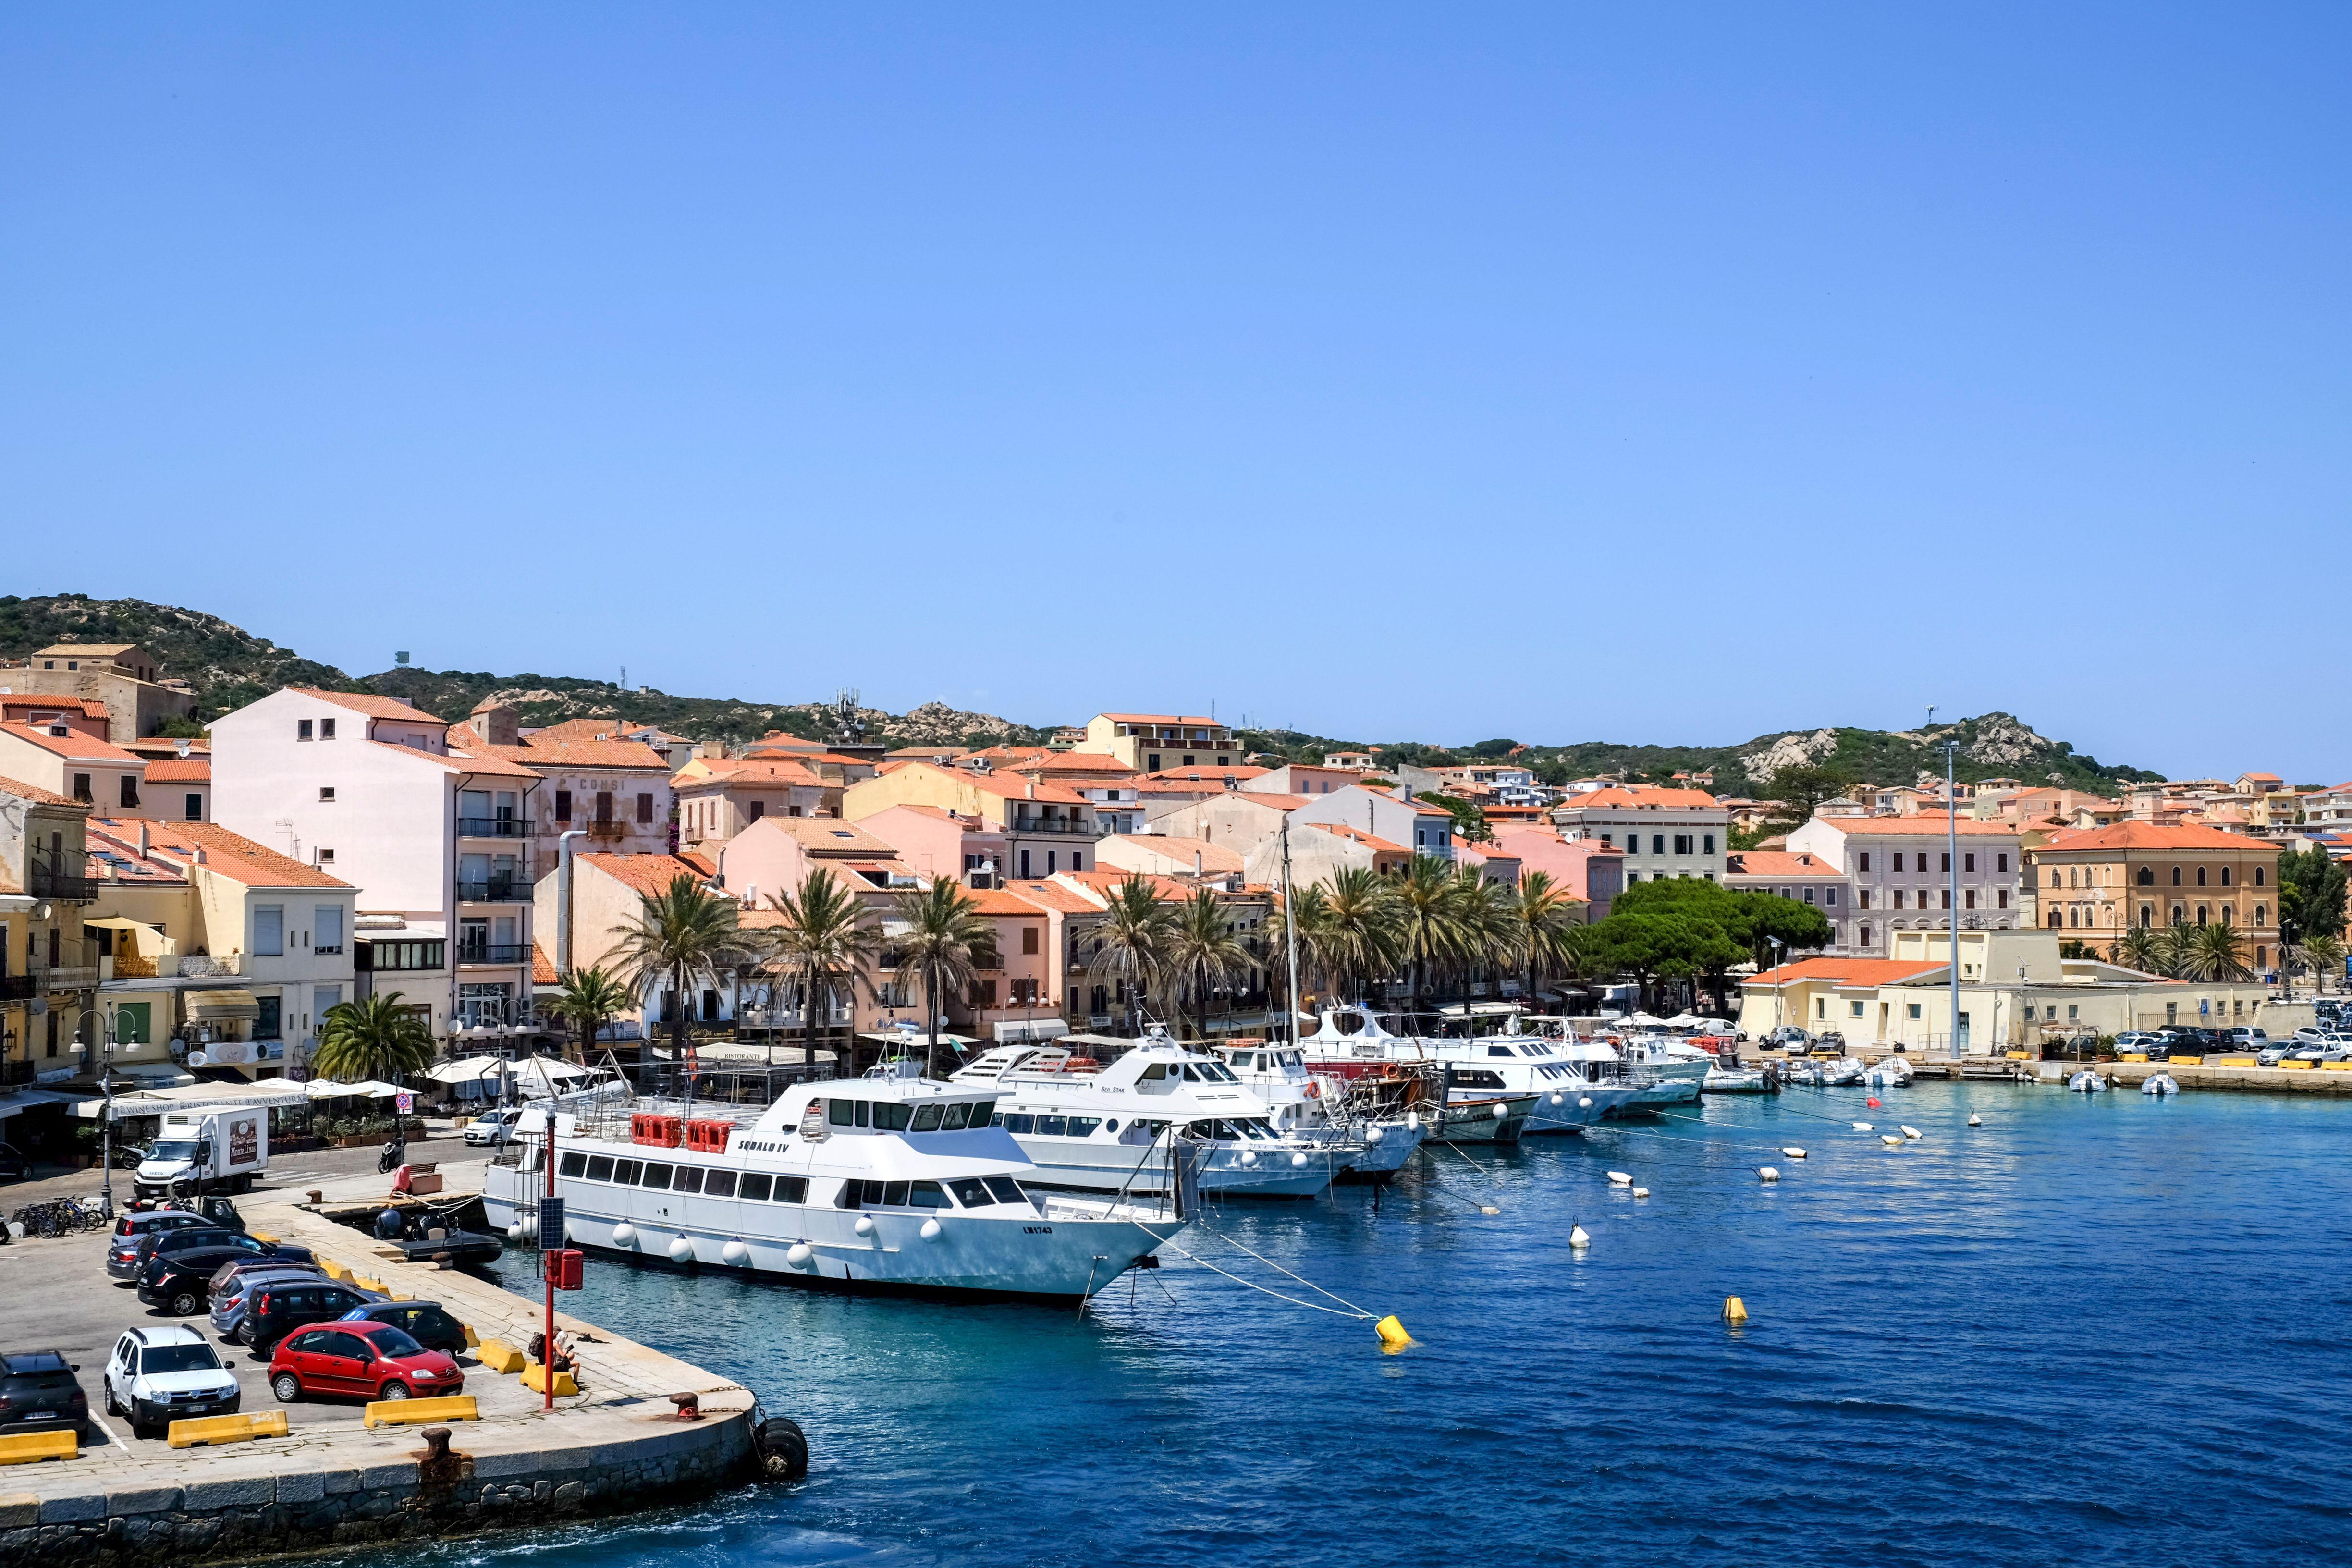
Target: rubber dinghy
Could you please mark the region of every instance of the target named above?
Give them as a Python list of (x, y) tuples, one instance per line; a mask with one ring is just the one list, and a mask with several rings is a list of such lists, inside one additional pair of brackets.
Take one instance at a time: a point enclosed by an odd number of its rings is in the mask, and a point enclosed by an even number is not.
[(2095, 1071), (2084, 1069), (2068, 1080), (2068, 1088), (2074, 1092), (2093, 1093), (2106, 1091), (2110, 1087), (2106, 1080)]
[(2141, 1091), (2144, 1095), (2162, 1097), (2175, 1095), (2180, 1093), (2180, 1085), (2168, 1074), (2159, 1073), (2146, 1080), (2141, 1087)]

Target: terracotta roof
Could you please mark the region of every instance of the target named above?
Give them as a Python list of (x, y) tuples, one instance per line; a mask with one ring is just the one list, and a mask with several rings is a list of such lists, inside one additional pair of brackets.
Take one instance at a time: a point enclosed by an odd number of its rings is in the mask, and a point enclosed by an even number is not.
[(133, 643), (93, 643), (63, 642), (36, 650), (36, 657), (52, 655), (67, 656), (119, 654), (141, 647)]
[(145, 774), (145, 781), (152, 784), (173, 783), (209, 783), (212, 776), (212, 764), (208, 757), (192, 756), (186, 759), (173, 758), (150, 761)]
[(2166, 826), (2129, 820), (2106, 826), (2070, 831), (2044, 845), (2043, 849), (2071, 852), (2089, 850), (2182, 850), (2201, 849), (2255, 850), (2277, 848), (2267, 841), (2194, 825)]
[(701, 759), (704, 773), (699, 778), (678, 777), (673, 780), (675, 786), (682, 791), (708, 784), (724, 787), (730, 784), (751, 785), (767, 784), (822, 789), (824, 783), (799, 761), (773, 759)]
[(1960, 816), (1956, 818), (1947, 813), (1931, 813), (1909, 816), (1823, 817), (1813, 819), (1843, 834), (1946, 837), (1955, 821), (1958, 835), (2016, 837), (2017, 829), (2011, 825)]
[(716, 861), (709, 855), (699, 850), (682, 849), (677, 852), (677, 857), (706, 876), (714, 879), (719, 875), (719, 869)]
[(77, 802), (37, 785), (0, 775), (0, 792), (28, 801), (45, 805), (62, 806), (86, 811), (89, 809), (89, 803)]
[(510, 746), (488, 743), (469, 724), (449, 726), (447, 742), (473, 756), (495, 756), (527, 766), (604, 768), (668, 772), (671, 767), (667, 758), (642, 742), (559, 737), (542, 741), (541, 733), (525, 738), (521, 744)]
[(1242, 871), (1244, 858), (1236, 851), (1198, 837), (1134, 834), (1108, 836), (1099, 843), (1105, 846), (1114, 843), (1137, 846), (1172, 859), (1185, 862), (1197, 858), (1203, 873), (1228, 874)]
[(435, 725), (445, 724), (437, 716), (418, 710), (398, 699), (365, 694), (306, 688), (289, 688), (293, 690), (376, 718), (410, 721)]
[(770, 816), (762, 817), (753, 827), (772, 825), (814, 852), (845, 855), (853, 853), (864, 857), (891, 858), (896, 852), (893, 847), (840, 818), (828, 817)]
[(1009, 763), (1011, 770), (1020, 772), (1108, 773), (1122, 775), (1132, 774), (1135, 771), (1118, 759), (1108, 754), (1074, 752), (1064, 753), (1045, 752), (1032, 759)]
[(1161, 726), (1175, 725), (1221, 728), (1218, 721), (1210, 717), (1159, 714), (1124, 713), (1104, 713), (1097, 716), (1117, 722), (1132, 723), (1147, 723)]
[(1746, 988), (1765, 987), (1801, 981), (1835, 981), (1850, 985), (1883, 985), (1947, 968), (1946, 963), (1908, 960), (1812, 957), (1790, 963), (1748, 978), (1742, 983)]
[(1003, 889), (966, 889), (963, 895), (983, 914), (996, 916), (1034, 917), (1042, 918), (1046, 911), (1026, 899)]
[(975, 788), (1008, 800), (1031, 800), (1037, 803), (1084, 805), (1091, 804), (1086, 796), (1064, 786), (999, 773), (965, 775)]
[[(1223, 766), (1212, 763), (1186, 767), (1166, 768), (1142, 776), (1152, 782), (1175, 782), (1220, 783), (1228, 778), (1242, 781), (1254, 780), (1271, 773), (1273, 769), (1253, 764), (1236, 764)], [(1345, 773), (1349, 770), (1324, 770)]]
[(1380, 852), (1408, 853), (1402, 846), (1343, 824), (1326, 822), (1318, 822), (1306, 825), (1350, 840), (1360, 843)]
[(532, 979), (534, 985), (556, 985), (562, 984), (562, 978), (538, 940), (534, 937), (531, 946)]
[(1150, 883), (1160, 899), (1170, 900), (1188, 900), (1194, 890), (1192, 885), (1167, 876), (1129, 872), (1114, 868), (1056, 873), (1066, 882), (1074, 882), (1108, 894), (1133, 878)]
[(1064, 913), (1101, 913), (1103, 909), (1099, 902), (1050, 881), (1022, 879), (1009, 883), (1024, 899), (1043, 908), (1058, 910)]
[(1560, 804), (1567, 807), (1694, 809), (1714, 808), (1719, 804), (1715, 796), (1706, 791), (1641, 786), (1613, 786), (1570, 796)]
[(453, 772), (495, 776), (508, 776), (536, 779), (541, 776), (531, 769), (494, 755), (477, 755), (459, 752), (437, 753), (400, 742), (371, 739), (370, 742), (398, 753), (418, 758)]
[(142, 763), (143, 759), (110, 742), (70, 729), (64, 736), (52, 735), (47, 729), (12, 721), (0, 723), (0, 731), (16, 737), (56, 755), (77, 761), (116, 763)]
[(596, 868), (642, 894), (658, 895), (666, 892), (676, 877), (684, 874), (701, 885), (709, 879), (695, 865), (677, 856), (667, 854), (632, 855), (597, 852), (575, 855), (575, 863)]
[(349, 889), (353, 886), (284, 854), (211, 823), (176, 822), (128, 818), (94, 820), (91, 827), (135, 852), (136, 838), (142, 825), (149, 832), (151, 855), (190, 863), (196, 849), (203, 848), (206, 870), (250, 887), (297, 887)]
[(86, 718), (106, 720), (110, 718), (109, 706), (100, 700), (26, 694), (0, 693), (0, 713), (19, 709), (46, 711), (77, 711)]
[(1734, 852), (1727, 855), (1727, 876), (1784, 877), (1801, 879), (1844, 876), (1843, 871), (1819, 857), (1807, 852), (1784, 852), (1753, 850)]

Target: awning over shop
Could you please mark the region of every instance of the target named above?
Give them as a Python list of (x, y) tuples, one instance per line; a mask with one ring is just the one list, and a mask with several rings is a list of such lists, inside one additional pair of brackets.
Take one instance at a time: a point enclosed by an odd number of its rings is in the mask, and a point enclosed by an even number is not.
[[(247, 1083), (205, 1082), (115, 1096), (114, 1104), (116, 1117), (159, 1115), (165, 1111), (213, 1105), (250, 1105), (278, 1106), (309, 1102), (304, 1085), (282, 1079)], [(74, 1106), (75, 1116), (95, 1119), (104, 1113), (105, 1101), (102, 1098), (80, 1098)]]
[(402, 1087), (375, 1080), (363, 1080), (349, 1083), (328, 1080), (312, 1080), (302, 1086), (310, 1099), (327, 1099), (357, 1096), (372, 1098), (392, 1098), (405, 1091)]
[(39, 1089), (24, 1089), (0, 1098), (0, 1120), (10, 1118), (30, 1109), (55, 1104), (73, 1104), (80, 1099), (78, 1093)]
[(425, 1075), (436, 1082), (450, 1084), (478, 1080), (486, 1082), (495, 1081), (506, 1072), (509, 1065), (503, 1058), (487, 1056), (475, 1056), (436, 1065)]
[(190, 992), (187, 996), (187, 1006), (191, 1019), (201, 1022), (212, 1022), (257, 1019), (259, 1016), (258, 1001), (250, 991), (233, 988)]

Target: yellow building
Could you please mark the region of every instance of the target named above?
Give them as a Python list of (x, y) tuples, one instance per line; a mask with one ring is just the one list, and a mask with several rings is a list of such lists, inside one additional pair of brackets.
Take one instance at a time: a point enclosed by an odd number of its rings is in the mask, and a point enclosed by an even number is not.
[(0, 776), (0, 1092), (76, 1077), (82, 1064), (74, 1050), (75, 1026), (100, 981), (97, 963), (82, 939), (81, 915), (92, 894), (85, 855), (89, 807), (37, 785)]
[(2091, 830), (2054, 833), (2027, 853), (2039, 928), (2088, 943), (2103, 954), (2131, 927), (2218, 923), (2239, 928), (2249, 965), (2258, 974), (2277, 962), (2277, 843), (2203, 826), (2127, 821)]
[(1080, 792), (1045, 780), (916, 762), (894, 765), (877, 776), (850, 784), (843, 793), (842, 816), (854, 822), (895, 805), (921, 805), (981, 819), (988, 828), (1003, 834), (1005, 863), (999, 874), (1022, 879), (1096, 868), (1095, 842), (1103, 832), (1092, 801)]
[(1207, 717), (1164, 714), (1101, 713), (1089, 720), (1086, 731), (1086, 751), (1115, 756), (1129, 768), (1146, 773), (1171, 768), (1202, 766), (1229, 767), (1240, 760), (1240, 750), (1230, 729)]

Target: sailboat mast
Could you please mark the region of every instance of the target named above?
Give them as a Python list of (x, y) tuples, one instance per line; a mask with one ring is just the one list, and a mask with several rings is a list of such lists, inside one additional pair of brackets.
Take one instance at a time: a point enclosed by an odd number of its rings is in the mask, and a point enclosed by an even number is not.
[(1286, 813), (1280, 828), (1282, 854), (1282, 885), (1287, 958), (1287, 976), (1286, 1001), (1289, 1016), (1289, 1037), (1294, 1044), (1298, 1041), (1300, 999), (1298, 990), (1297, 924), (1292, 894), (1291, 868)]

